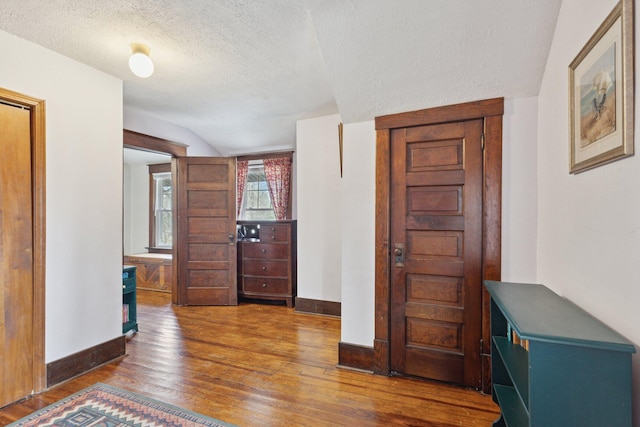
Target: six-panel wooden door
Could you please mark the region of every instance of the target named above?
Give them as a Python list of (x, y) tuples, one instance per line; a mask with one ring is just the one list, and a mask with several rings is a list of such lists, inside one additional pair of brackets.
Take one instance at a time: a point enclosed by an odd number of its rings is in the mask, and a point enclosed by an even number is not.
[(236, 248), (236, 158), (180, 157), (177, 161), (177, 207), (176, 211), (178, 248), (177, 253), (177, 303), (181, 305), (237, 305)]
[(483, 162), (481, 140), (483, 129), (483, 119), (469, 121), (394, 129), (391, 133), (391, 271), (391, 371), (476, 387), (481, 387), (482, 238), (482, 206)]

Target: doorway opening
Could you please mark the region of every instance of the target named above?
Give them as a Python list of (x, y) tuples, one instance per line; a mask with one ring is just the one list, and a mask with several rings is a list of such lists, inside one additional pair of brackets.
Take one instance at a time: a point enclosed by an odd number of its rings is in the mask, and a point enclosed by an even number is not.
[(137, 288), (171, 293), (173, 302), (176, 303), (176, 271), (173, 260), (177, 259), (175, 246), (176, 238), (175, 216), (172, 211), (175, 204), (175, 192), (172, 184), (176, 182), (175, 158), (186, 156), (186, 146), (178, 143), (127, 130), (124, 130), (123, 139), (124, 182), (123, 195), (123, 264), (136, 266), (136, 276)]

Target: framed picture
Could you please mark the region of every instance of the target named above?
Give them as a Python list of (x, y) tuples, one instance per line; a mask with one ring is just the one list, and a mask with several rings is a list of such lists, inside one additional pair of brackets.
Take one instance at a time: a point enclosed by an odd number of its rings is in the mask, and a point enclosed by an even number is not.
[(570, 173), (577, 173), (632, 155), (634, 150), (633, 136), (634, 84), (633, 0), (621, 0), (569, 66), (570, 140)]

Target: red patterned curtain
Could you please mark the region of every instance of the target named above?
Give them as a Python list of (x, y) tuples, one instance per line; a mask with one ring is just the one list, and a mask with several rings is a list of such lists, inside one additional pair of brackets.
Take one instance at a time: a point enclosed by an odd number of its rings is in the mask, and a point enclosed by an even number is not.
[(291, 171), (291, 158), (280, 158), (264, 159), (263, 164), (272, 204), (276, 216), (276, 220), (285, 220), (287, 215), (289, 195), (289, 191)]
[(243, 198), (249, 163), (247, 160), (238, 160), (237, 164), (237, 216), (239, 217), (242, 205)]

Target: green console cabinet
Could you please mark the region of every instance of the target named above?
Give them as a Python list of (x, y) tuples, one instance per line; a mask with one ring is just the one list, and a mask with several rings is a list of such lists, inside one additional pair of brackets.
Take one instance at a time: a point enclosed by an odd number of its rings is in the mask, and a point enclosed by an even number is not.
[(125, 265), (123, 268), (123, 282), (122, 286), (123, 298), (122, 321), (123, 329), (123, 335), (131, 331), (138, 332), (137, 314), (136, 291), (136, 266), (129, 266)]
[(492, 339), (491, 358), (493, 398), (500, 407), (501, 415), (493, 427), (598, 427), (609, 426), (624, 427), (632, 425), (632, 355), (635, 351), (633, 344), (574, 304), (542, 285), (485, 281), (485, 286), (491, 297), (491, 333)]

